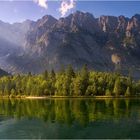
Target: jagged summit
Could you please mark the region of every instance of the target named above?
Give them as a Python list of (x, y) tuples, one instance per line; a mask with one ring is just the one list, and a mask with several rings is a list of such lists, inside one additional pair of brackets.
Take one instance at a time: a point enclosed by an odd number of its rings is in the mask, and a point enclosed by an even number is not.
[(6, 70), (13, 72), (26, 72), (30, 71), (36, 73), (38, 73), (46, 69), (52, 69), (58, 70), (61, 65), (67, 66), (65, 65), (71, 64), (77, 69), (86, 63), (89, 68), (93, 68), (99, 70), (109, 70), (109, 71), (113, 70), (115, 66), (115, 62), (119, 61), (122, 66), (129, 67), (133, 66), (138, 68), (140, 65), (140, 59), (139, 55), (140, 51), (140, 15), (136, 14), (130, 18), (128, 18), (122, 15), (117, 17), (113, 16), (104, 15), (96, 18), (90, 13), (77, 11), (64, 18), (56, 19), (50, 15), (46, 15), (40, 19), (36, 21), (27, 21), (20, 24), (14, 25), (2, 26), (0, 23), (0, 39), (2, 40), (0, 46), (0, 54), (2, 58), (0, 61), (0, 66)]

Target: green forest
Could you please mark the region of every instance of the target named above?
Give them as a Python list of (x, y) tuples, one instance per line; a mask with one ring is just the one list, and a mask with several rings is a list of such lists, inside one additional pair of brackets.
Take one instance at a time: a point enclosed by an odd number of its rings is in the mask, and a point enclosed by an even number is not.
[(36, 75), (29, 73), (24, 75), (24, 74), (20, 75), (20, 74), (16, 75), (2, 76), (0, 78), (0, 96), (11, 97), (37, 96), (68, 96), (72, 97), (83, 96), (111, 96), (116, 97), (123, 96), (127, 97), (131, 96), (135, 96), (139, 94), (140, 92), (140, 81), (136, 81), (131, 78), (131, 76), (126, 77), (116, 72), (109, 73), (105, 72), (97, 72), (92, 70), (92, 71), (88, 70), (87, 66), (85, 64), (82, 69), (78, 71), (76, 71), (69, 65), (66, 69), (62, 68), (59, 72), (54, 72), (56, 71), (52, 70), (49, 72), (47, 70), (41, 74), (37, 75)]

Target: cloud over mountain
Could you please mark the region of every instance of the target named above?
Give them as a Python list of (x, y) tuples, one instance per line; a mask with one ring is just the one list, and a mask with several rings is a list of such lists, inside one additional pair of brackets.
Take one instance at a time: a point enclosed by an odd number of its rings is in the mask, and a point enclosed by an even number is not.
[(76, 3), (75, 4), (74, 0), (63, 0), (61, 3), (61, 7), (59, 9), (60, 12), (62, 17), (66, 15), (67, 12), (75, 7)]
[(44, 8), (47, 9), (48, 7), (47, 0), (32, 0), (39, 5), (39, 6)]
[[(61, 3), (60, 7), (59, 8), (59, 12), (60, 12), (62, 17), (66, 15), (68, 11), (69, 11), (75, 7), (76, 6), (76, 2), (73, 0), (62, 0)], [(49, 8), (48, 4), (48, 0), (32, 0), (39, 5), (41, 7), (47, 9)]]

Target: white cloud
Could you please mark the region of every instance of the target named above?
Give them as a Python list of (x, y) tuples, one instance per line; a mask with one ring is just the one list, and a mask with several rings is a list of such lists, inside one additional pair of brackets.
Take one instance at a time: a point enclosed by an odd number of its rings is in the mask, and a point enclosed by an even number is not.
[(61, 3), (61, 7), (59, 9), (60, 12), (62, 17), (66, 15), (67, 12), (75, 7), (75, 3), (74, 0), (63, 0)]
[[(61, 17), (65, 16), (69, 10), (70, 10), (74, 8), (76, 4), (75, 0), (61, 0), (61, 4), (59, 10), (60, 14), (61, 12)], [(47, 4), (48, 0), (32, 0), (39, 5), (39, 6), (44, 8), (47, 9), (48, 9), (48, 2)]]
[(39, 5), (39, 6), (44, 8), (47, 9), (48, 7), (47, 0), (32, 0)]

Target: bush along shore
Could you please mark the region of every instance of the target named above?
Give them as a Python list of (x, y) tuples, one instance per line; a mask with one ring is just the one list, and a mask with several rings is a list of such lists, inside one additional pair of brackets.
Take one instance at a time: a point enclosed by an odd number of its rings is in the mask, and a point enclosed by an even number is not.
[(138, 96), (140, 92), (140, 81), (134, 81), (131, 77), (131, 76), (126, 77), (121, 75), (118, 73), (112, 73), (102, 72), (90, 71), (88, 70), (86, 64), (82, 69), (78, 71), (74, 71), (72, 67), (73, 66), (69, 66), (65, 69), (60, 69), (62, 70), (56, 73), (53, 70), (49, 72), (47, 70), (43, 73), (38, 75), (33, 75), (29, 73), (25, 75), (19, 75), (6, 76), (0, 77), (0, 96), (3, 97), (11, 97), (9, 98), (18, 97), (127, 97)]

